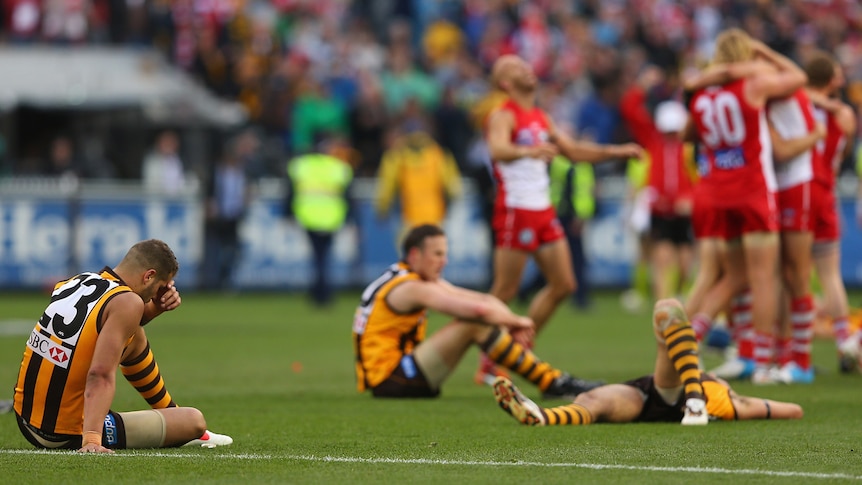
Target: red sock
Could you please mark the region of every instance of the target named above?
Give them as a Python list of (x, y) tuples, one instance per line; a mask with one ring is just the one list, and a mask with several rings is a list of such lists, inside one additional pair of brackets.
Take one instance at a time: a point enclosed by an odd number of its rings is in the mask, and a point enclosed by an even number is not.
[(773, 357), (775, 338), (773, 334), (755, 330), (754, 335), (754, 358), (756, 367), (761, 368), (769, 367), (773, 362)]
[(847, 315), (840, 317), (833, 318), (832, 325), (833, 332), (837, 346), (840, 346), (850, 335), (850, 330), (849, 319)]
[(792, 299), (791, 304), (791, 321), (793, 333), (792, 344), (792, 359), (801, 368), (807, 370), (811, 364), (811, 352), (813, 333), (814, 307), (812, 296), (810, 294), (805, 296)]
[(782, 337), (778, 337), (776, 340), (776, 349), (775, 358), (779, 366), (782, 366), (794, 360), (794, 355), (792, 349), (792, 338)]
[(734, 338), (737, 344), (738, 353), (738, 357), (749, 360), (754, 360), (754, 336), (751, 309), (751, 292), (747, 290), (734, 298), (731, 310), (731, 321), (733, 322)]
[(690, 325), (694, 329), (696, 338), (698, 342), (702, 342), (704, 338), (708, 333), (711, 327), (712, 322), (710, 317), (707, 315), (702, 313), (698, 313), (691, 318)]

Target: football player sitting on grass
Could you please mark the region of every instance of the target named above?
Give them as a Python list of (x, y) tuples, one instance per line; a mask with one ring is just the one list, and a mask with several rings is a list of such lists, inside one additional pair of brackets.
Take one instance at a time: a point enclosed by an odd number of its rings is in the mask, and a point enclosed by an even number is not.
[[(107, 267), (98, 272), (85, 272), (56, 284), (50, 302), (28, 338), (14, 391), (13, 407), (21, 433), (34, 447), (51, 449), (73, 449), (89, 453), (113, 453), (113, 449), (174, 447), (187, 444), (208, 447), (231, 444), (231, 437), (209, 432), (203, 415), (197, 408), (177, 406), (166, 387), (143, 327), (163, 312), (175, 310), (181, 303), (181, 297), (173, 282), (179, 266), (172, 249), (162, 241), (153, 239), (136, 243), (114, 269)], [(116, 388), (116, 371), (119, 366), (123, 375), (148, 403), (151, 409), (131, 412), (116, 412), (111, 410)]]

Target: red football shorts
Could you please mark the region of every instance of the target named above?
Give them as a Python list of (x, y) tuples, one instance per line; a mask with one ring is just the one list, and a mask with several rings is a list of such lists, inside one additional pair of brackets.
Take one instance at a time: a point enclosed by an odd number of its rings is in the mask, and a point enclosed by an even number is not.
[(517, 249), (529, 252), (535, 252), (541, 245), (563, 238), (565, 235), (553, 208), (537, 211), (512, 208), (495, 209), (492, 221), (492, 228), (495, 234), (496, 247)]

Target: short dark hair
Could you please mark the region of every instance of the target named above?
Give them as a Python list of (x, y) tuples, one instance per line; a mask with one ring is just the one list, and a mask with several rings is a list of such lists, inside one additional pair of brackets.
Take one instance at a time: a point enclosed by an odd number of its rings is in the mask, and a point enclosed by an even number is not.
[(805, 66), (805, 71), (808, 77), (809, 85), (815, 88), (822, 88), (827, 86), (831, 82), (835, 75), (836, 68), (834, 59), (828, 54), (824, 52), (818, 52), (811, 57)]
[(405, 259), (412, 248), (421, 248), (428, 237), (445, 236), (445, 233), (441, 227), (431, 224), (424, 224), (415, 227), (410, 230), (405, 237), (402, 243), (402, 258)]
[(139, 268), (150, 268), (155, 269), (159, 278), (165, 278), (177, 275), (179, 267), (177, 259), (174, 253), (167, 243), (157, 239), (150, 239), (136, 243), (130, 248), (124, 260), (132, 263)]

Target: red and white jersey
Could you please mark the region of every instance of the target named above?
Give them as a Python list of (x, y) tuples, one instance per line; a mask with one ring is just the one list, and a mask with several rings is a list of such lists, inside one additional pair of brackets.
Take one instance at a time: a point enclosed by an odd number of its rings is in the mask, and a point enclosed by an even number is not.
[(820, 159), (814, 164), (814, 180), (832, 191), (834, 187), (836, 174), (841, 164), (844, 151), (847, 141), (846, 136), (837, 123), (834, 115), (820, 108), (815, 107), (813, 112), (816, 121), (822, 123), (826, 128), (826, 134), (825, 138), (819, 141), (815, 147)]
[(772, 162), (772, 146), (764, 109), (752, 106), (744, 98), (744, 88), (746, 80), (742, 79), (720, 86), (713, 86), (694, 92), (688, 107), (695, 125), (701, 149), (698, 154), (698, 168), (700, 179), (696, 190), (718, 207), (744, 205), (754, 198), (761, 199), (764, 194), (775, 191), (776, 185)]
[[(812, 105), (804, 89), (798, 89), (794, 94), (785, 98), (769, 101), (767, 108), (767, 116), (780, 138), (787, 140), (806, 136), (814, 130), (815, 122)], [(775, 168), (776, 178), (779, 192), (790, 188), (814, 180), (814, 166), (819, 156), (814, 149), (810, 149), (785, 162), (775, 162)]]
[[(494, 173), (497, 184), (496, 208), (513, 208), (529, 210), (543, 210), (551, 207), (549, 188), (550, 184), (547, 163), (538, 158), (525, 157), (506, 162), (494, 161)], [(507, 100), (500, 109), (511, 111), (515, 119), (515, 126), (510, 139), (515, 145), (532, 146), (549, 141), (549, 124), (545, 113), (540, 108), (525, 109), (511, 100)]]

